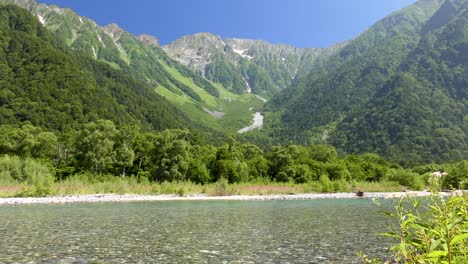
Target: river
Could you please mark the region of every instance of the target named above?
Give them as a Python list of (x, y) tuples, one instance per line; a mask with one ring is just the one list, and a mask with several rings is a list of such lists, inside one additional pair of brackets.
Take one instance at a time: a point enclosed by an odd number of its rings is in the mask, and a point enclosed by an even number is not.
[[(264, 118), (261, 112), (255, 112), (255, 113), (253, 116), (252, 124), (237, 131), (238, 133), (242, 133), (250, 131), (257, 129), (261, 129), (263, 126), (263, 122)], [(248, 110), (252, 111), (252, 107)]]
[(380, 214), (370, 199), (318, 200), (288, 201), (180, 201), (43, 205), (0, 206), (0, 263), (271, 263), (358, 263), (357, 252), (361, 250), (373, 256), (386, 255), (390, 241), (376, 234), (385, 231), (386, 218)]

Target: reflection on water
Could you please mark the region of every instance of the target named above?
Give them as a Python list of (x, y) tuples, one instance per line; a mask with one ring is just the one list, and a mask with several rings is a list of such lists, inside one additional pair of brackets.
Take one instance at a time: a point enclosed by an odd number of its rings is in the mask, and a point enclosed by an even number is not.
[(359, 262), (355, 252), (362, 250), (374, 256), (385, 256), (390, 241), (375, 234), (384, 231), (386, 218), (378, 213), (378, 208), (368, 199), (349, 200), (268, 201), (196, 201), (121, 203), (109, 203), (58, 205), (0, 206), (0, 263), (191, 263), (348, 263)]

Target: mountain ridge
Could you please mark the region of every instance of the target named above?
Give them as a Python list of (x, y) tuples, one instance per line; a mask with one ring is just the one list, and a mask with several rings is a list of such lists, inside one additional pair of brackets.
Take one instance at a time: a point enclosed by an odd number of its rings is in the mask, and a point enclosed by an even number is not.
[[(271, 44), (265, 41), (259, 40), (232, 38), (223, 38), (208, 32), (202, 32), (184, 36), (162, 47), (171, 58), (191, 68), (203, 76), (213, 81), (219, 81), (226, 86), (239, 86), (234, 90), (239, 93), (252, 91), (257, 94), (268, 97), (283, 89), (287, 88), (297, 77), (309, 71), (317, 64), (344, 46), (347, 42), (338, 44), (327, 48), (298, 48), (283, 44)], [(218, 75), (225, 75), (225, 71), (231, 78), (227, 80), (220, 79)]]
[[(467, 158), (467, 129), (466, 73), (468, 69), (468, 60), (466, 56), (468, 23), (465, 18), (466, 1), (459, 1), (456, 14), (447, 12), (452, 17), (436, 27), (432, 23), (454, 1), (422, 0), (402, 10), (393, 13), (378, 22), (351, 42), (329, 60), (327, 64), (298, 81), (293, 86), (274, 97), (268, 104), (268, 108), (280, 116), (278, 122), (284, 131), (278, 133), (285, 135), (288, 140), (296, 140), (331, 143), (342, 151), (348, 153), (358, 153), (373, 152), (402, 163), (409, 164), (438, 160), (455, 160)], [(458, 29), (451, 29), (451, 23), (458, 23)], [(449, 31), (458, 30), (456, 34)]]
[[(146, 84), (190, 116), (191, 122), (207, 124), (220, 130), (234, 132), (247, 124), (252, 113), (249, 108), (264, 112), (265, 128), (237, 137), (243, 140), (266, 143), (266, 147), (276, 144), (300, 143), (305, 144), (333, 144), (341, 153), (358, 153), (373, 152), (403, 164), (413, 164), (421, 162), (466, 159), (468, 155), (467, 73), (468, 69), (468, 0), (421, 0), (380, 20), (367, 30), (352, 40), (327, 48), (307, 49), (257, 40), (226, 38), (206, 32), (185, 36), (160, 48), (157, 38), (145, 35), (136, 37), (114, 24), (100, 27), (93, 21), (78, 15), (71, 10), (50, 6), (45, 7), (30, 0), (0, 0), (22, 4), (32, 10), (38, 20), (72, 49), (106, 63), (111, 67)], [(256, 95), (269, 99), (262, 111), (262, 103)]]

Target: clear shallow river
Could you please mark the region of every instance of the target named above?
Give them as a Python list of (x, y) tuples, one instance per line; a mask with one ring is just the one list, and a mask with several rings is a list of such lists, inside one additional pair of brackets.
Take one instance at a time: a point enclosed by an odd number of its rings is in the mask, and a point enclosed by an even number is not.
[(384, 231), (387, 219), (378, 212), (378, 208), (368, 199), (348, 200), (263, 201), (194, 201), (106, 203), (59, 205), (40, 205), (0, 206), (0, 263), (222, 263), (359, 263), (355, 253), (361, 250), (373, 256), (386, 256), (390, 240), (375, 235)]

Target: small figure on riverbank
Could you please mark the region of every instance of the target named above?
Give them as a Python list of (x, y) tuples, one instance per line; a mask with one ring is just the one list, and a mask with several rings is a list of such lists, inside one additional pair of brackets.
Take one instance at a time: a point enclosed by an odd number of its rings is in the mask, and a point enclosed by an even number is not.
[(359, 189), (356, 193), (357, 196), (359, 197), (363, 197), (364, 195), (365, 194), (361, 191)]

